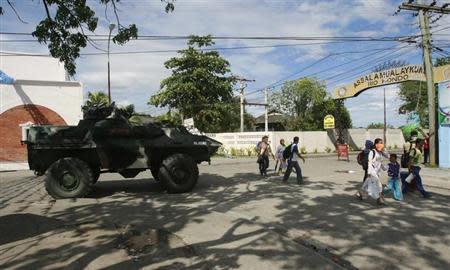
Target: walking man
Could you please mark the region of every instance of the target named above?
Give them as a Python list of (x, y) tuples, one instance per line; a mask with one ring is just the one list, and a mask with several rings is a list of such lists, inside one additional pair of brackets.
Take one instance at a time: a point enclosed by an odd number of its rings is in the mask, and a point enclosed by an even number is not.
[(305, 159), (301, 155), (298, 150), (299, 137), (294, 137), (293, 142), (290, 149), (290, 155), (288, 159), (288, 166), (283, 178), (283, 183), (287, 183), (293, 168), (295, 168), (297, 177), (297, 184), (302, 184), (303, 180), (301, 169), (298, 162), (298, 158), (302, 159), (304, 164), (305, 163)]
[(271, 150), (270, 145), (268, 141), (268, 136), (263, 136), (261, 141), (258, 145), (258, 159), (257, 161), (259, 165), (259, 168), (261, 176), (267, 176), (267, 169), (269, 166), (269, 155), (271, 155), (275, 161), (275, 157)]
[[(409, 152), (410, 158), (409, 163), (409, 167), (410, 175), (404, 180), (402, 179), (403, 188), (403, 193), (406, 193), (408, 190), (408, 184), (412, 182), (412, 179), (414, 179), (417, 190), (421, 193), (424, 198), (429, 198), (432, 196), (424, 189), (421, 176), (420, 175), (421, 168), (420, 166), (420, 162), (422, 155), (421, 150), (420, 152), (422, 145), (422, 140), (418, 139), (417, 139), (415, 144), (415, 148), (414, 148)], [(409, 177), (412, 175), (414, 177)]]

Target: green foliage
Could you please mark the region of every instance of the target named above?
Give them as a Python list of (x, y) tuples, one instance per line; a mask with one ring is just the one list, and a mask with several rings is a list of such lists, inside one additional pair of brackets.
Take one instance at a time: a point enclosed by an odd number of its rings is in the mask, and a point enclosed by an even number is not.
[(409, 141), (411, 137), (411, 132), (414, 131), (418, 132), (418, 138), (423, 138), (423, 135), (418, 130), (422, 128), (417, 124), (413, 123), (412, 124), (408, 124), (401, 127), (402, 132), (404, 137), (406, 141)]
[(438, 66), (450, 65), (450, 57), (440, 57), (442, 58), (437, 58), (434, 65), (437, 67)]
[[(91, 43), (90, 39), (86, 32), (94, 32), (97, 28), (99, 20), (91, 6), (95, 5), (95, 1), (77, 0), (41, 0), (45, 12), (45, 16), (38, 24), (32, 34), (41, 43), (47, 44), (50, 54), (65, 64), (65, 68), (70, 76), (76, 74), (76, 60), (80, 55), (80, 49), (86, 47), (88, 43)], [(120, 23), (117, 5), (121, 0), (99, 0), (100, 4), (110, 7), (114, 12), (118, 29), (117, 33), (113, 38), (113, 42), (121, 45), (138, 36), (138, 30), (135, 24), (130, 24), (127, 28)], [(165, 12), (172, 12), (174, 9), (174, 0), (162, 0), (166, 5)], [(0, 15), (3, 15), (3, 8), (0, 6)], [(24, 21), (16, 13), (20, 21)]]
[(300, 149), (300, 153), (303, 154), (307, 154), (306, 148), (302, 146)]
[(216, 153), (216, 155), (221, 156), (226, 156), (227, 154), (227, 152), (223, 145), (221, 145), (218, 149)]
[(117, 108), (117, 111), (123, 116), (128, 119), (133, 118), (131, 117), (135, 115), (135, 108), (133, 104), (128, 104), (130, 105), (124, 106)]
[(220, 155), (222, 155), (226, 156), (228, 153), (229, 151), (229, 155), (234, 157), (239, 156), (243, 156), (243, 157), (247, 156), (248, 157), (257, 156), (257, 153), (254, 147), (241, 148), (237, 148), (231, 147), (228, 152), (227, 149), (226, 149), (222, 147), (222, 149), (219, 148), (218, 153), (220, 153)]
[(313, 151), (314, 154), (317, 154), (318, 153), (318, 149), (316, 147)]
[(334, 100), (328, 95), (324, 84), (312, 78), (303, 78), (303, 79), (286, 82), (283, 86), (280, 91), (272, 95), (271, 101), (274, 109), (290, 116), (285, 124), (287, 130), (323, 130), (323, 119), (325, 115), (330, 114), (335, 117), (336, 126), (344, 129), (352, 127), (351, 118), (349, 113), (341, 101)]
[(176, 108), (186, 118), (194, 117), (195, 127), (204, 132), (219, 132), (232, 129), (235, 124), (240, 122), (236, 120), (236, 114), (239, 108), (237, 100), (233, 99), (232, 92), (235, 81), (235, 77), (229, 75), (230, 71), (230, 65), (228, 61), (221, 57), (217, 51), (203, 51), (202, 48), (210, 46), (214, 44), (210, 35), (202, 37), (196, 36), (191, 36), (188, 42), (188, 48), (183, 50), (179, 51), (179, 57), (172, 58), (165, 63), (165, 68), (172, 70), (172, 75), (161, 82), (160, 91), (151, 97), (148, 103), (160, 107)]
[(399, 108), (399, 114), (406, 114), (410, 116), (411, 120), (415, 114), (418, 118), (421, 126), (428, 126), (428, 100), (427, 87), (425, 82), (413, 81), (408, 81), (400, 84), (399, 96), (403, 103)]
[[(367, 128), (368, 129), (384, 129), (384, 123), (372, 123), (368, 125)], [(388, 130), (389, 129), (393, 129), (395, 127), (391, 125), (387, 125)]]
[(326, 153), (329, 153), (333, 150), (329, 147), (325, 147), (325, 149), (324, 149)]
[(108, 96), (106, 93), (98, 91), (94, 91), (92, 92), (88, 92), (88, 98), (85, 103), (86, 108), (87, 107), (91, 107), (96, 106), (98, 107), (101, 106), (106, 106), (108, 103)]
[(173, 125), (182, 125), (181, 116), (179, 113), (175, 112), (168, 112), (168, 113), (161, 115), (155, 117), (155, 121), (161, 122), (165, 122), (169, 123)]
[[(409, 115), (409, 118), (412, 119), (417, 116), (418, 117), (420, 126), (428, 127), (428, 100), (427, 87), (425, 82), (415, 81), (407, 81), (400, 84), (399, 96), (403, 103), (399, 108), (399, 113)], [(450, 57), (443, 57), (441, 58), (437, 58), (435, 62), (435, 66), (440, 66), (450, 64)]]

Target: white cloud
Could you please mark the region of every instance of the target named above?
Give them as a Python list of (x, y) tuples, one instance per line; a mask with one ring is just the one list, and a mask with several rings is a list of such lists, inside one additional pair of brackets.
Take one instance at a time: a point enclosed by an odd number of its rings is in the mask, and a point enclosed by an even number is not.
[[(376, 1), (342, 0), (319, 1), (313, 0), (300, 1), (240, 0), (218, 1), (176, 1), (174, 13), (166, 14), (162, 2), (154, 0), (150, 1), (120, 1), (120, 21), (125, 25), (135, 22), (138, 26), (140, 35), (173, 35), (212, 34), (216, 36), (347, 36), (391, 36), (399, 34), (406, 21), (411, 22), (417, 19), (404, 16), (391, 16), (396, 9), (397, 1), (380, 0)], [(230, 61), (233, 73), (257, 80), (248, 87), (249, 91), (260, 88), (288, 75), (300, 70), (309, 64), (335, 50), (357, 50), (366, 48), (366, 44), (344, 44), (330, 48), (325, 45), (254, 49), (221, 52)], [(154, 53), (156, 54), (111, 55), (111, 81), (113, 98), (119, 102), (125, 101), (134, 103), (138, 111), (148, 110), (147, 102), (149, 97), (156, 92), (162, 79), (171, 74), (165, 69), (164, 62), (177, 53)], [(106, 55), (100, 56), (85, 56), (78, 60), (76, 79), (84, 83), (85, 91), (100, 90), (106, 91), (107, 85)], [(185, 41), (159, 41), (132, 41), (123, 46), (112, 45), (111, 51), (173, 50), (185, 47)], [(31, 25), (43, 17), (43, 11), (33, 1), (33, 5), (24, 4), (24, 16), (32, 23), (28, 25), (24, 25), (3, 19), (0, 30), (11, 29), (18, 31), (32, 32)], [(303, 43), (299, 41), (218, 40), (216, 46), (221, 47)], [(379, 95), (374, 94), (369, 90), (353, 101), (347, 102), (351, 111), (356, 112), (367, 105), (366, 101), (379, 110)], [(13, 44), (0, 43), (2, 50), (13, 48), (20, 51), (47, 52), (46, 46), (31, 43)], [(107, 33), (108, 21), (103, 17), (104, 7), (95, 2), (88, 2), (93, 4), (100, 19), (97, 33), (102, 34)], [(361, 56), (345, 56), (332, 58), (322, 66), (307, 71), (312, 72)], [(378, 115), (366, 115), (354, 113), (354, 123), (365, 123), (377, 119)], [(389, 91), (389, 99), (395, 108), (398, 104), (395, 91)], [(261, 113), (262, 109), (253, 107), (248, 110), (255, 113)], [(443, 18), (438, 24), (450, 24), (449, 18)], [(250, 98), (262, 100), (262, 94), (256, 94)], [(350, 65), (336, 71), (338, 73), (349, 69)], [(164, 111), (151, 108), (152, 114)], [(98, 42), (102, 48), (106, 48), (106, 42)], [(91, 47), (81, 52), (95, 51)], [(349, 79), (337, 83), (351, 82), (352, 78)], [(401, 122), (403, 118), (391, 116)], [(114, 15), (110, 14), (109, 19), (114, 21)], [(334, 82), (328, 82), (331, 90)], [(450, 29), (439, 33), (448, 34)]]

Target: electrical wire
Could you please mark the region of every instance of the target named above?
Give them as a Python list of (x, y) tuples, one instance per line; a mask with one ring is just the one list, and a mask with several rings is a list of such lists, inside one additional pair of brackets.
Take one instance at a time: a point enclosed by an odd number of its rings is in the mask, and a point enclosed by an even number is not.
[[(397, 57), (403, 54), (403, 53), (399, 55), (395, 55), (400, 51), (408, 47), (409, 46), (404, 46), (400, 48), (399, 48), (393, 52), (390, 52), (384, 55), (377, 58), (373, 59), (369, 62), (357, 66), (352, 68), (356, 70), (373, 64), (375, 60), (376, 64), (377, 63), (385, 61), (386, 58), (396, 59), (394, 58), (394, 54), (396, 58)], [(322, 80), (328, 81), (329, 80), (338, 78), (342, 75), (349, 74), (348, 71), (345, 71), (338, 74), (333, 75)], [(367, 70), (359, 71), (357, 72), (359, 73), (364, 72), (368, 70), (366, 69)], [(372, 67), (368, 69), (369, 71)]]
[[(251, 46), (224, 47), (217, 47), (211, 48), (197, 49), (200, 51), (214, 51), (239, 50), (252, 49), (271, 48), (294, 47), (302, 46), (321, 45), (325, 45), (339, 43), (343, 43), (340, 41), (335, 42), (322, 42), (310, 43), (288, 44), (283, 44)], [(112, 52), (108, 53), (111, 55), (120, 55), (141, 54), (164, 53), (178, 52), (187, 48), (181, 48), (183, 49), (161, 50), (152, 50), (134, 51)], [(48, 54), (29, 54), (13, 53), (1, 52), (6, 55), (0, 55), (3, 56), (22, 56), (26, 55), (39, 56), (48, 56)], [(107, 55), (107, 52), (89, 52), (85, 53), (80, 53), (80, 56), (90, 56)]]
[[(395, 49), (394, 53), (399, 50), (407, 47), (409, 45), (407, 45), (397, 49), (398, 47), (397, 46), (386, 48), (378, 49), (374, 49), (377, 51), (375, 52), (356, 59), (353, 59), (344, 63), (327, 68), (314, 73), (309, 74), (302, 77), (309, 77), (335, 69), (346, 65), (358, 61), (368, 58), (377, 54), (381, 52), (379, 51), (390, 50)], [(266, 88), (273, 88), (283, 84), (286, 82), (286, 79), (290, 78), (296, 75), (298, 75), (304, 71), (304, 69), (301, 70), (296, 72), (277, 81), (259, 89), (250, 92), (245, 95), (248, 96), (262, 91)], [(336, 53), (333, 55), (337, 55), (349, 53), (361, 53), (371, 51), (369, 50), (364, 50), (366, 51), (352, 52), (348, 52)], [(324, 59), (329, 57), (331, 55), (328, 55), (323, 58), (320, 59), (312, 64), (313, 65), (314, 65), (324, 60)], [(388, 52), (387, 56), (392, 54), (392, 52)], [(305, 69), (308, 68), (307, 66)]]
[[(382, 37), (360, 36), (210, 36), (214, 40), (301, 40), (305, 41), (320, 40), (338, 40), (361, 41), (398, 41), (402, 39), (414, 37), (419, 37), (417, 36), (402, 36)], [(137, 40), (165, 40), (167, 39), (172, 40), (174, 39), (185, 40), (189, 39), (193, 36), (187, 35), (140, 35)], [(0, 35), (17, 35), (28, 36), (32, 35), (31, 33), (19, 32), (0, 32)], [(100, 34), (92, 35), (88, 34), (87, 37), (109, 37), (105, 34)], [(109, 39), (92, 39), (98, 41), (106, 41)]]

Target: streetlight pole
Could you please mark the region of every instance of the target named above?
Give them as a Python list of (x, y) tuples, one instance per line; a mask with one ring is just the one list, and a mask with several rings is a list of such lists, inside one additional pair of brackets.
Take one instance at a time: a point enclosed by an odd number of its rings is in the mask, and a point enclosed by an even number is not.
[(110, 42), (112, 30), (115, 28), (115, 24), (111, 23), (110, 25), (109, 23), (109, 32), (108, 41), (107, 52), (107, 56), (108, 64), (107, 62), (108, 74), (108, 103), (111, 104), (111, 98), (110, 81)]
[(387, 137), (386, 139), (387, 135), (387, 127), (386, 110), (386, 90), (384, 87), (383, 90), (384, 96), (383, 94), (384, 100), (384, 121), (383, 136), (383, 140), (385, 145), (387, 146), (387, 141), (386, 143)]

